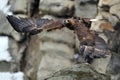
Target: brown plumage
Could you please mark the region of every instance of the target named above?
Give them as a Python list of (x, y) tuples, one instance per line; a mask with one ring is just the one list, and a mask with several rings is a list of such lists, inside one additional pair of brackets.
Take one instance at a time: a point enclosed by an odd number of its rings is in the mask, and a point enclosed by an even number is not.
[(29, 33), (33, 35), (36, 34), (40, 33), (42, 30), (49, 30), (58, 28), (62, 28), (64, 25), (63, 24), (63, 20), (62, 19), (56, 20), (55, 21), (51, 19), (52, 20), (46, 19), (41, 19), (27, 18), (19, 18), (12, 16), (7, 16), (7, 18), (12, 27), (18, 32), (25, 33)]
[(99, 37), (95, 31), (90, 30), (90, 24), (91, 22), (89, 18), (84, 18), (78, 19), (70, 18), (72, 19), (67, 19), (66, 27), (70, 28), (72, 31), (73, 29), (78, 38), (80, 43), (78, 44), (80, 45), (79, 50), (79, 55), (82, 56), (82, 57), (85, 61), (86, 62), (90, 63), (94, 58), (98, 58), (105, 57), (105, 55), (110, 53), (108, 49), (108, 47), (105, 41), (100, 37)]
[(79, 44), (80, 46), (79, 51), (79, 55), (81, 55), (84, 59), (85, 61), (90, 63), (94, 58), (98, 58), (103, 57), (106, 55), (103, 53), (109, 53), (107, 50), (107, 45), (104, 40), (97, 35), (95, 31), (90, 30), (91, 23), (90, 18), (76, 18), (62, 19), (54, 20), (42, 19), (38, 19), (38, 20), (30, 18), (31, 19), (23, 18), (17, 18), (13, 16), (7, 16), (7, 18), (10, 23), (15, 30), (19, 32), (34, 34), (40, 33), (43, 30), (50, 30), (59, 29), (64, 27), (68, 27), (67, 28), (74, 31), (78, 38), (80, 42)]

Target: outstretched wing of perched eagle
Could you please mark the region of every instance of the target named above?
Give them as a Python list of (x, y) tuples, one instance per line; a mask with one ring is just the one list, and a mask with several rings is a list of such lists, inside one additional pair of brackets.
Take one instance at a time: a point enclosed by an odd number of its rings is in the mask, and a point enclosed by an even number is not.
[(42, 19), (28, 18), (18, 18), (11, 15), (9, 16), (7, 16), (7, 18), (12, 27), (18, 32), (29, 33), (33, 35), (39, 33), (43, 30), (52, 30), (58, 28), (56, 29), (64, 27), (63, 23), (63, 19), (56, 20), (48, 19)]

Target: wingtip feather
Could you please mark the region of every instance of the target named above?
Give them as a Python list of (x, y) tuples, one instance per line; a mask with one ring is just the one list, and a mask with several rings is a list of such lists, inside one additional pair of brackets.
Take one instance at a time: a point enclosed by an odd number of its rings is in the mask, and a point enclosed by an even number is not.
[(19, 18), (12, 16), (14, 15), (7, 15), (6, 17), (8, 21), (11, 25), (17, 32), (21, 32), (21, 28), (19, 27), (20, 21), (21, 23), (20, 19), (17, 19)]

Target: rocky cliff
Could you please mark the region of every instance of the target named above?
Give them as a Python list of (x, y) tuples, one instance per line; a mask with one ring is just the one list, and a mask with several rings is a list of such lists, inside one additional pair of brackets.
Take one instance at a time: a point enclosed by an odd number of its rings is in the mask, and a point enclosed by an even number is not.
[[(40, 34), (35, 35), (31, 36), (27, 36), (24, 34), (17, 33), (11, 26), (6, 19), (5, 15), (1, 10), (0, 15), (0, 36), (3, 37), (8, 37), (8, 42), (9, 40), (8, 46), (9, 46), (7, 50), (12, 58), (11, 61), (3, 61), (5, 60), (0, 61), (0, 72), (17, 72), (22, 71), (24, 74), (25, 80), (111, 80), (119, 80), (120, 71), (119, 70), (120, 65), (119, 64), (120, 59), (119, 56), (120, 56), (119, 51), (120, 42), (119, 27), (119, 23), (120, 13), (119, 15), (120, 1), (118, 0), (66, 0), (54, 0), (56, 1), (48, 0), (40, 0), (37, 13), (32, 17), (36, 17), (49, 18), (55, 19), (60, 18), (66, 18), (74, 16), (101, 19), (105, 18), (106, 19), (111, 22), (111, 23), (115, 29), (116, 29), (114, 33), (112, 32), (103, 32), (105, 31), (100, 28), (100, 26), (104, 21), (103, 22), (99, 21), (92, 23), (92, 25), (91, 29), (92, 29), (98, 32), (101, 37), (107, 42), (110, 47), (111, 53), (111, 55), (104, 58), (99, 59), (95, 59), (92, 64), (88, 65), (84, 64), (77, 64), (72, 60), (73, 58), (73, 54), (78, 52), (78, 41), (74, 32), (68, 30), (68, 29), (64, 28), (60, 30), (50, 31), (52, 32), (47, 32), (45, 31)], [(32, 4), (31, 3), (38, 0), (9, 0), (8, 4), (11, 5), (10, 9), (13, 13), (15, 16), (26, 17), (30, 17), (31, 10), (29, 10), (33, 8), (30, 8)], [(114, 47), (117, 46), (117, 48)]]

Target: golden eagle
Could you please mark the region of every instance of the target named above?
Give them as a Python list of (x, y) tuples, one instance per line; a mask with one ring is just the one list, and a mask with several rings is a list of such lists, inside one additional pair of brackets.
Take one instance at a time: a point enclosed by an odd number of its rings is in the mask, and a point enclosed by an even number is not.
[(29, 33), (33, 35), (39, 33), (44, 30), (49, 30), (60, 29), (64, 27), (68, 27), (67, 28), (74, 31), (78, 38), (80, 43), (78, 44), (80, 45), (79, 48), (79, 55), (83, 57), (84, 60), (89, 63), (95, 58), (106, 57), (104, 56), (108, 53), (110, 53), (107, 46), (106, 42), (101, 38), (99, 37), (95, 31), (90, 30), (91, 22), (92, 21), (96, 20), (95, 19), (85, 18), (80, 18), (78, 17), (66, 19), (60, 19), (56, 20), (48, 19), (43, 19), (39, 18), (41, 19), (27, 18), (19, 18), (12, 16), (7, 16), (7, 18), (12, 27), (18, 32), (23, 33)]

